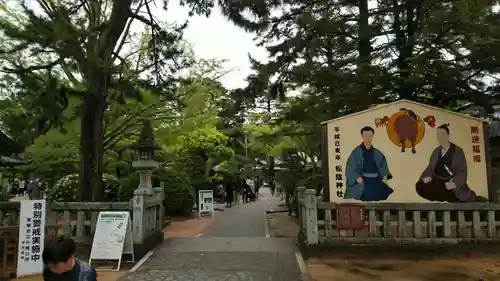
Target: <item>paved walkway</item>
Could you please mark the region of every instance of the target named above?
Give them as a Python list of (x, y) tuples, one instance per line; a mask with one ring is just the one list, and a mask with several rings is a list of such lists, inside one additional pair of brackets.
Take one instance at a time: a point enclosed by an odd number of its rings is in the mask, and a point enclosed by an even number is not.
[(198, 238), (170, 238), (157, 248), (149, 260), (136, 271), (128, 274), (120, 280), (124, 281), (243, 281), (301, 281), (301, 275), (295, 256), (296, 248), (292, 240), (280, 238), (264, 238), (265, 232), (265, 210), (279, 201), (279, 199), (267, 196), (265, 191), (264, 196), (256, 202), (245, 204), (238, 204), (221, 212), (215, 214), (214, 222)]
[(135, 272), (126, 275), (122, 280), (127, 281), (300, 281), (300, 273), (296, 262), (294, 246), (289, 239), (248, 238), (238, 237), (233, 238), (225, 237), (208, 237), (206, 238), (175, 238), (169, 239), (157, 249), (154, 255), (141, 267)]
[(222, 212), (216, 212), (213, 223), (202, 232), (203, 237), (265, 237), (265, 222), (266, 216), (265, 211), (279, 203), (279, 198), (270, 196), (268, 189), (264, 189), (261, 193), (262, 197), (254, 202), (234, 204), (231, 208), (227, 208)]

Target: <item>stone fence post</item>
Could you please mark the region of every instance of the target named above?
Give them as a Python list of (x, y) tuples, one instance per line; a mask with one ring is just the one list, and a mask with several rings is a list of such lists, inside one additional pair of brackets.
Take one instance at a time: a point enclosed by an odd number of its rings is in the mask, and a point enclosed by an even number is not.
[(165, 200), (164, 189), (164, 183), (162, 180), (160, 183), (160, 187), (155, 187), (154, 189), (157, 199), (161, 201), (158, 212), (158, 226), (159, 230), (161, 230), (163, 226), (163, 224), (165, 213), (164, 198)]
[(140, 188), (134, 191), (134, 196), (132, 200), (133, 202), (133, 206), (132, 213), (133, 211), (132, 231), (133, 241), (134, 245), (142, 245), (144, 241), (146, 234), (146, 207), (145, 209), (146, 198), (149, 197), (147, 193), (148, 193), (146, 189)]
[(301, 200), (303, 200), (305, 195), (305, 187), (301, 186), (300, 186), (296, 188), (297, 194), (297, 216), (298, 216), (301, 229), (303, 229), (305, 226), (305, 221), (303, 212), (303, 208), (301, 204)]
[(318, 244), (319, 240), (318, 229), (317, 210), (317, 204), (316, 189), (305, 189), (305, 200), (306, 206), (305, 210), (306, 214), (305, 213), (306, 221), (306, 239), (308, 244)]

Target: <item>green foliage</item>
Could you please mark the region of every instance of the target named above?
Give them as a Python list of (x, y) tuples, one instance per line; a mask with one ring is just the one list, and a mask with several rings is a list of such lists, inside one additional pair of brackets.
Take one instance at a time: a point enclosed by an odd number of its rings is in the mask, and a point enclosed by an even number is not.
[[(151, 2), (123, 1), (91, 1), (79, 5), (71, 1), (47, 1), (37, 0), (28, 5), (23, 1), (14, 1), (8, 5), (2, 5), (3, 13), (0, 22), (0, 30), (3, 36), (0, 46), (6, 79), (10, 79), (10, 95), (19, 95), (20, 101), (29, 96), (29, 102), (21, 103), (29, 106), (37, 123), (35, 135), (21, 136), (23, 140), (30, 140), (54, 127), (64, 127), (66, 120), (62, 118), (72, 96), (77, 96), (77, 109), (71, 117), (80, 121), (81, 166), (81, 186), (77, 193), (81, 199), (102, 200), (105, 196), (101, 178), (104, 168), (103, 146), (107, 148), (116, 144), (118, 132), (114, 131), (110, 139), (105, 139), (103, 122), (109, 105), (124, 103), (129, 98), (141, 101), (140, 89), (146, 89), (165, 99), (172, 99), (175, 91), (176, 72), (190, 64), (189, 57), (183, 55), (184, 45), (181, 40), (185, 25), (167, 25), (158, 22), (151, 14)], [(133, 20), (141, 22), (145, 26), (143, 35), (138, 39), (129, 27)], [(207, 12), (208, 7), (188, 1), (194, 12)], [(10, 114), (22, 116), (23, 111)]]
[(0, 171), (0, 201), (9, 201), (10, 197), (10, 195), (8, 191), (8, 187), (9, 187), (8, 183), (5, 179), (4, 175)]
[(109, 194), (113, 196), (112, 198), (116, 198), (116, 201), (128, 201), (133, 198), (134, 194), (134, 192), (139, 186), (139, 178), (137, 173), (130, 173), (126, 175), (121, 177), (118, 181), (119, 181), (119, 187), (116, 191), (115, 195)]
[[(78, 174), (70, 174), (65, 176), (58, 180), (54, 186), (50, 187), (46, 190), (48, 197), (55, 201), (60, 202), (76, 202), (77, 198), (76, 194), (79, 186), (78, 178), (79, 179)], [(110, 201), (122, 201), (116, 195), (119, 194), (120, 186), (120, 182), (114, 176), (105, 174), (103, 176), (104, 187), (105, 185), (106, 198)]]
[(155, 173), (154, 178), (164, 183), (164, 187), (165, 197), (164, 204), (167, 215), (177, 215), (186, 216), (191, 212), (195, 201), (195, 193), (189, 181), (188, 175), (182, 172), (179, 172), (171, 169), (159, 168)]
[[(404, 98), (458, 111), (474, 105), (474, 114), (488, 116), (498, 103), (500, 84), (499, 41), (494, 38), (500, 26), (496, 2), (490, 0), (470, 1), (381, 1), (369, 6), (369, 1), (273, 1), (267, 0), (219, 1), (222, 12), (237, 25), (253, 32), (270, 53), (267, 63), (251, 60), (255, 73), (248, 76), (248, 87), (229, 91), (217, 81), (225, 74), (222, 61), (196, 59), (181, 39), (185, 26), (161, 25), (151, 17), (147, 20), (148, 3), (127, 0), (110, 2), (91, 1), (95, 10), (65, 2), (36, 0), (41, 7), (36, 13), (25, 6), (1, 6), (6, 10), (0, 22), (2, 59), (6, 68), (0, 79), (3, 98), (0, 102), (0, 117), (4, 131), (27, 146), (25, 157), (30, 163), (15, 170), (21, 172), (35, 171), (46, 185), (83, 170), (81, 187), (91, 188), (95, 198), (113, 197), (117, 200), (128, 200), (138, 184), (138, 176), (130, 165), (137, 155), (130, 146), (136, 142), (142, 120), (151, 119), (160, 150), (154, 158), (164, 167), (155, 172), (155, 181), (165, 180), (166, 204), (169, 213), (185, 213), (190, 210), (197, 186), (208, 186), (225, 177), (248, 177), (263, 176), (280, 181), (290, 195), (298, 185), (321, 189), (320, 140), (321, 122), (367, 108), (372, 105)], [(190, 7), (193, 13), (209, 14), (215, 1), (188, 0), (180, 3)], [(121, 185), (110, 193), (100, 189), (100, 176), (103, 172), (116, 178)], [(131, 19), (146, 24), (145, 31), (136, 38), (127, 25)], [(57, 184), (59, 197), (71, 197)], [(185, 77), (179, 78), (178, 71), (188, 66)]]
[(56, 129), (52, 129), (42, 136), (36, 139), (34, 143), (26, 148), (25, 157), (29, 164), (24, 168), (27, 170), (38, 171), (36, 172), (43, 176), (53, 176), (61, 173), (65, 174), (74, 172), (78, 169), (79, 153), (78, 135), (77, 123), (74, 122), (65, 127), (70, 128), (64, 133)]

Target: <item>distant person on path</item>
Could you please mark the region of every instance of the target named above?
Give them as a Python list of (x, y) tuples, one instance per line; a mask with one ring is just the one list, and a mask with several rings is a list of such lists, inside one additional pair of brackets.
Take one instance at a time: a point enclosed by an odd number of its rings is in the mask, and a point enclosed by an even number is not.
[(227, 179), (225, 183), (225, 197), (226, 207), (231, 207), (232, 205), (234, 194), (234, 181), (231, 179)]
[(270, 183), (271, 195), (274, 196), (275, 196), (275, 192), (276, 188), (274, 181), (271, 181)]
[(97, 281), (97, 274), (95, 270), (91, 268), (88, 264), (76, 258), (75, 257), (76, 246), (74, 240), (62, 236), (53, 238), (45, 245), (42, 255), (42, 259), (44, 264), (44, 268), (43, 275), (44, 281)]
[(29, 199), (32, 200), (32, 190), (34, 181), (30, 181), (30, 182), (26, 184), (26, 191), (28, 194)]
[(242, 179), (241, 178), (240, 183), (241, 188), (240, 190), (242, 197), (242, 203), (247, 203), (247, 194), (248, 194), (246, 181)]
[(262, 184), (261, 180), (258, 176), (255, 181), (255, 195), (257, 199), (259, 196), (259, 191)]
[(253, 181), (249, 179), (245, 179), (243, 183), (244, 189), (244, 202), (247, 203), (251, 201), (253, 197), (253, 193), (254, 187)]
[(19, 182), (18, 184), (17, 180), (14, 180), (11, 187), (11, 192), (14, 196), (15, 195), (19, 194)]
[(21, 181), (17, 181), (18, 191), (18, 196), (22, 197), (24, 195), (25, 191), (23, 183)]
[(243, 182), (239, 176), (235, 178), (234, 187), (236, 197), (234, 201), (235, 203), (239, 203), (240, 201), (240, 196), (241, 198), (244, 190), (243, 184)]
[(21, 196), (24, 196), (25, 193), (27, 193), (28, 183), (27, 181), (23, 181), (22, 187), (23, 186), (21, 189)]
[(37, 199), (41, 198), (40, 197), (39, 183), (38, 180), (31, 180), (28, 184), (27, 189), (28, 195), (30, 200)]

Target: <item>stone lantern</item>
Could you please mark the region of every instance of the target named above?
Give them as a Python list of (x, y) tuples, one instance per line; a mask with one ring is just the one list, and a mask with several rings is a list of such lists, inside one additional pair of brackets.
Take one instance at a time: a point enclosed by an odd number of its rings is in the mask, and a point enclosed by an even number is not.
[(154, 195), (151, 178), (153, 170), (155, 170), (158, 166), (158, 162), (153, 161), (154, 151), (159, 149), (156, 145), (153, 134), (151, 123), (149, 120), (143, 121), (143, 126), (138, 140), (135, 146), (138, 152), (138, 159), (131, 164), (138, 171), (140, 178), (140, 183), (135, 193), (142, 193), (148, 195)]

